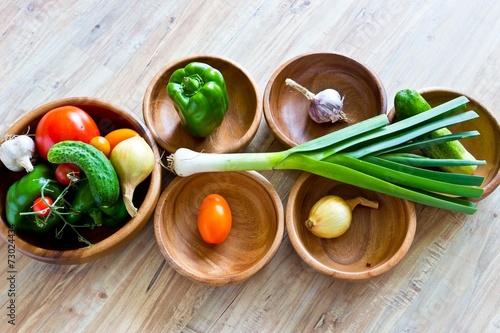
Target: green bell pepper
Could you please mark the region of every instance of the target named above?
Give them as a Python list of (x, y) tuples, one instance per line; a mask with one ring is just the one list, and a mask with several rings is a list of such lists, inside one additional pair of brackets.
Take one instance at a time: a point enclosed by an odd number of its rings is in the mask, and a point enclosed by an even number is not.
[(122, 196), (120, 196), (116, 203), (112, 206), (108, 207), (101, 207), (101, 211), (105, 214), (102, 214), (102, 225), (106, 227), (117, 227), (125, 223), (130, 217), (125, 205), (124, 201)]
[(167, 93), (172, 100), (175, 108), (180, 118), (183, 128), (191, 135), (195, 137), (208, 137), (214, 130), (220, 126), (227, 111), (229, 104), (229, 100), (224, 78), (221, 72), (207, 64), (199, 62), (192, 62), (185, 67), (178, 69), (171, 75), (167, 88)]
[[(77, 188), (74, 195), (69, 212), (65, 215), (65, 219), (69, 224), (74, 225), (87, 225), (91, 228), (100, 224), (100, 219), (98, 215), (99, 211), (100, 211), (96, 203), (93, 195), (90, 189), (90, 186), (87, 178), (79, 180), (77, 184)], [(85, 218), (87, 215), (92, 217), (92, 223), (88, 223), (88, 219)]]
[(87, 179), (82, 179), (77, 183), (78, 187), (74, 196), (69, 213), (65, 215), (66, 222), (67, 222), (73, 225), (86, 226), (90, 227), (92, 229), (97, 226), (115, 227), (124, 223), (129, 216), (122, 198), (121, 195), (115, 204), (109, 207), (99, 207), (95, 200), (90, 188), (89, 183)]
[(45, 234), (50, 231), (54, 231), (61, 220), (57, 214), (50, 214), (45, 218), (41, 218), (34, 214), (21, 215), (25, 213), (33, 212), (32, 207), (35, 200), (41, 196), (42, 187), (44, 187), (44, 196), (50, 197), (54, 202), (64, 189), (55, 179), (54, 170), (49, 166), (45, 164), (39, 164), (34, 167), (33, 171), (25, 175), (9, 187), (6, 198), (6, 219), (9, 224), (17, 232), (35, 235)]

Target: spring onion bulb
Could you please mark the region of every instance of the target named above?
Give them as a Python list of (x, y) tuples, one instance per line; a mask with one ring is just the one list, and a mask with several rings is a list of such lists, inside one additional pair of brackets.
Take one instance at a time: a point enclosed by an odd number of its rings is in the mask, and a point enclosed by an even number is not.
[[(454, 113), (465, 108), (468, 100), (465, 96), (460, 96), (428, 111), (391, 124), (385, 115), (380, 115), (352, 125), (281, 152), (217, 154), (195, 152), (185, 148), (178, 149), (175, 153), (167, 157), (168, 169), (180, 176), (188, 176), (196, 173), (209, 172), (253, 170), (301, 170), (334, 180), (422, 204), (472, 215), (476, 210), (475, 204), (464, 198), (480, 198), (484, 190), (478, 187), (484, 179), (480, 176), (456, 174), (421, 169), (408, 162), (408, 148), (415, 144), (412, 140), (424, 134), (443, 127), (473, 119), (479, 116), (473, 111)], [(433, 145), (447, 140), (456, 140), (456, 134), (417, 144)], [(464, 161), (449, 159), (441, 162), (447, 165), (458, 165)], [(479, 133), (473, 131), (458, 135), (465, 137), (473, 137)], [(478, 165), (486, 163), (480, 160), (472, 162)]]

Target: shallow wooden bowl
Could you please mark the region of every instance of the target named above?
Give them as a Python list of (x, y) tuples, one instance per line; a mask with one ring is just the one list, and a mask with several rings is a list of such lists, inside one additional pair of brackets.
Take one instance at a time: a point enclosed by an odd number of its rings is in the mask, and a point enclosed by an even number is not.
[[(96, 260), (110, 254), (126, 244), (147, 224), (154, 210), (161, 191), (161, 167), (158, 163), (149, 177), (139, 185), (134, 194), (134, 203), (138, 210), (138, 215), (119, 228), (98, 227), (93, 230), (80, 230), (81, 234), (94, 245), (90, 247), (82, 247), (86, 245), (79, 241), (69, 228), (65, 229), (63, 238), (59, 241), (55, 238), (47, 239), (39, 239), (18, 234), (14, 237), (16, 249), (27, 256), (44, 262), (56, 264), (79, 264)], [(25, 134), (28, 129), (34, 134), (38, 123), (42, 116), (49, 111), (60, 106), (71, 105), (79, 107), (91, 115), (100, 129), (102, 136), (115, 129), (126, 127), (131, 128), (138, 132), (147, 142), (151, 146), (156, 157), (159, 161), (159, 152), (154, 139), (149, 131), (137, 117), (123, 108), (106, 101), (94, 98), (84, 97), (76, 97), (57, 100), (40, 106), (28, 113), (20, 119), (2, 136), (17, 134)], [(5, 202), (7, 190), (13, 182), (25, 175), (25, 172), (11, 172), (0, 163), (0, 177), (2, 181), (0, 185), (0, 234), (5, 240), (9, 240), (9, 229), (5, 215)]]
[[(147, 125), (159, 145), (167, 151), (173, 153), (179, 148), (183, 147), (198, 151), (217, 153), (235, 152), (242, 151), (246, 148), (255, 135), (262, 118), (262, 104), (256, 83), (246, 70), (232, 60), (217, 56), (200, 54), (189, 56), (176, 60), (168, 64), (153, 78), (146, 91), (143, 101), (143, 116)], [(170, 77), (174, 71), (194, 61), (205, 63), (219, 70), (225, 79), (229, 98), (229, 107), (222, 123), (208, 138), (196, 138), (189, 135), (182, 127), (180, 119), (166, 90)]]
[[(353, 59), (340, 54), (332, 53), (308, 53), (293, 58), (281, 65), (271, 76), (264, 91), (263, 102), (265, 119), (276, 138), (289, 147), (291, 147), (380, 114), (387, 114), (387, 101), (385, 89), (381, 81), (376, 74), (363, 64)], [(309, 108), (310, 102), (299, 92), (284, 83), (288, 77), (316, 94), (323, 90), (330, 88), (337, 90), (344, 99), (344, 110), (350, 122), (323, 123), (319, 124), (309, 118)]]
[(476, 201), (483, 199), (492, 193), (500, 184), (500, 125), (499, 121), (491, 111), (484, 105), (474, 98), (463, 93), (452, 89), (440, 87), (431, 87), (418, 90), (421, 95), (426, 99), (431, 106), (435, 106), (443, 103), (460, 96), (465, 96), (470, 100), (465, 110), (473, 110), (477, 112), (479, 117), (469, 121), (449, 127), (450, 131), (456, 133), (464, 131), (475, 130), (480, 131), (480, 136), (474, 138), (461, 140), (461, 142), (468, 151), (479, 160), (485, 160), (487, 164), (478, 166), (474, 175), (484, 176), (484, 180), (481, 186), (484, 190), (483, 194), (479, 199), (473, 198), (469, 200)]
[[(291, 243), (301, 258), (311, 267), (320, 273), (333, 278), (352, 281), (368, 279), (385, 273), (401, 261), (408, 251), (413, 240), (416, 228), (416, 215), (414, 206), (411, 202), (338, 182), (308, 173), (303, 173), (292, 187), (287, 204), (286, 213), (286, 227)], [(352, 222), (347, 232), (337, 238), (327, 239), (317, 237), (310, 232), (304, 224), (313, 205), (320, 199), (327, 195), (337, 195), (347, 200), (359, 196), (379, 202), (379, 209), (374, 209), (358, 205), (353, 211)]]
[[(258, 172), (246, 172), (203, 173), (184, 178), (178, 177), (173, 180), (162, 193), (154, 215), (155, 235), (160, 249), (167, 261), (178, 273), (198, 283), (217, 286), (239, 283), (251, 277), (271, 260), (278, 250), (284, 235), (284, 212), (280, 198), (270, 183)], [(211, 193), (221, 194), (227, 201), (232, 213), (232, 227), (228, 237), (221, 244), (213, 245), (204, 242), (197, 228), (197, 214), (202, 200)]]

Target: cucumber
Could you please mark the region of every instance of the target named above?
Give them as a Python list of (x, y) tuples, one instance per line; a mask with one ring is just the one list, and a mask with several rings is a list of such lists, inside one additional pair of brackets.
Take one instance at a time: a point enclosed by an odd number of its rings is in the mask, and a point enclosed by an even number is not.
[(109, 160), (101, 151), (89, 144), (79, 141), (66, 140), (55, 144), (48, 150), (47, 158), (49, 162), (58, 164), (65, 163), (72, 163), (76, 165), (86, 174), (93, 197), (98, 206), (105, 207), (112, 206), (118, 199), (120, 195), (120, 186), (116, 171)]
[[(398, 92), (395, 96), (394, 105), (396, 117), (401, 120), (426, 111), (431, 109), (431, 107), (425, 99), (416, 91), (412, 89), (405, 89)], [(449, 159), (476, 160), (474, 156), (457, 140), (424, 148), (422, 150), (429, 158), (444, 159)], [(455, 166), (441, 167), (442, 170), (450, 173), (473, 174), (478, 166), (472, 165), (470, 166)], [(423, 140), (451, 134), (451, 132), (446, 128), (442, 128), (423, 135), (419, 138)]]

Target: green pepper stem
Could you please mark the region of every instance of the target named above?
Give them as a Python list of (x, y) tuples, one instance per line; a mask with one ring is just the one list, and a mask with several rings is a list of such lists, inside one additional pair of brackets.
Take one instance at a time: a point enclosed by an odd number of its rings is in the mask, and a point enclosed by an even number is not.
[(184, 77), (183, 79), (182, 86), (183, 91), (185, 95), (190, 96), (196, 94), (203, 85), (203, 81), (201, 77), (197, 74), (192, 75)]

